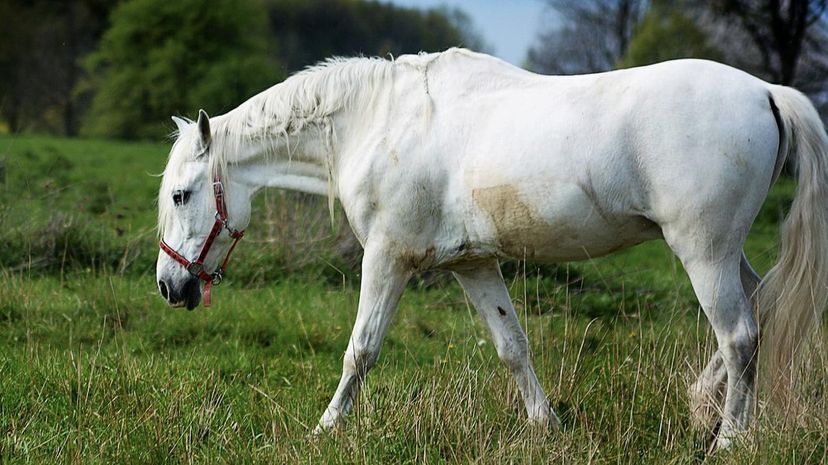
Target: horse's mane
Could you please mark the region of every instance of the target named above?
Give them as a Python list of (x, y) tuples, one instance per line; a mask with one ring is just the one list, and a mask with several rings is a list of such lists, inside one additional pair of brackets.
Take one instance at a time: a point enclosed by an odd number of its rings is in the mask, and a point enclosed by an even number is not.
[(251, 98), (232, 111), (213, 120), (213, 140), (211, 146), (212, 173), (223, 173), (228, 162), (232, 163), (240, 153), (241, 146), (254, 140), (266, 139), (276, 142), (286, 140), (312, 125), (321, 130), (328, 130), (329, 117), (341, 109), (366, 102), (356, 101), (371, 99), (374, 86), (389, 76), (393, 62), (380, 58), (368, 58), (362, 57), (350, 58), (334, 57), (307, 68)]
[[(357, 104), (361, 105), (371, 103), (357, 100), (372, 100), (374, 87), (390, 75), (393, 62), (385, 59), (360, 57), (350, 58), (334, 57), (321, 62), (302, 71), (252, 97), (228, 113), (211, 118), (212, 139), (209, 150), (210, 178), (226, 173), (227, 164), (237, 162), (242, 147), (256, 140), (267, 140), (276, 145), (280, 142), (289, 142), (290, 137), (309, 127), (316, 127), (327, 143), (332, 144), (336, 138), (328, 117), (342, 109)], [(181, 171), (183, 164), (197, 155), (188, 147), (195, 147), (198, 132), (194, 124), (188, 129), (174, 134), (175, 139), (164, 175), (159, 203), (159, 233), (162, 233), (172, 210), (172, 202), (167, 198), (172, 184)]]

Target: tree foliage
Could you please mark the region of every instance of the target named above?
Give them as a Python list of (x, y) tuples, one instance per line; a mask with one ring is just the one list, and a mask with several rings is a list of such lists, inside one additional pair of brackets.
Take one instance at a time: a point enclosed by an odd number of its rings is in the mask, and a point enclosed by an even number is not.
[(654, 8), (648, 12), (631, 41), (625, 53), (619, 61), (618, 66), (624, 68), (651, 64), (672, 59), (685, 58), (704, 58), (716, 60), (721, 60), (722, 54), (710, 42), (706, 33), (689, 17), (679, 11)]
[(460, 10), (443, 9), (421, 10), (395, 7), (391, 5), (375, 2), (344, 0), (269, 0), (268, 5), (270, 28), (274, 32), (275, 43), (274, 48), (286, 71), (294, 71), (333, 55), (348, 56), (362, 55), (371, 56), (384, 56), (425, 51), (440, 51), (453, 46), (461, 46), (478, 50), (486, 48), (484, 42), (471, 26), (469, 18)]
[(202, 106), (212, 112), (225, 111), (281, 76), (267, 53), (268, 38), (263, 5), (253, 0), (217, 0), (206, 3), (199, 0), (132, 0), (122, 4), (112, 14), (110, 28), (103, 37), (99, 50), (88, 58), (87, 66), (92, 76), (87, 83), (86, 89), (95, 93), (86, 128), (89, 133), (108, 136), (134, 138), (160, 134), (170, 115), (187, 113)]
[(1, 0), (0, 5), (0, 18), (6, 19), (0, 29), (0, 115), (13, 132), (25, 129), (37, 129), (76, 135), (81, 114), (87, 103), (75, 95), (74, 90), (83, 73), (80, 58), (94, 49), (103, 32), (113, 2), (106, 0), (78, 0), (67, 2), (48, 0)]
[[(823, 59), (811, 60), (813, 65), (815, 61), (824, 61), (824, 50), (820, 43), (824, 41), (825, 32), (821, 30), (825, 25), (825, 16), (828, 0), (710, 0), (709, 9), (722, 21), (728, 22), (732, 27), (740, 29), (749, 36), (752, 43), (761, 58), (761, 66), (758, 70), (768, 79), (784, 85), (791, 85), (796, 83), (797, 72), (803, 58), (814, 58), (807, 55), (816, 51)], [(828, 71), (824, 65), (820, 67), (822, 72)]]
[(35, 68), (33, 61), (28, 51), (32, 49), (33, 35), (30, 31), (34, 28), (34, 16), (30, 10), (23, 8), (15, 2), (0, 2), (0, 17), (11, 18), (12, 14), (16, 13), (16, 21), (4, 21), (4, 26), (0, 28), (0, 114), (13, 131), (18, 130), (24, 113), (33, 105), (34, 101), (39, 100), (37, 90), (28, 89), (24, 86), (25, 76)]
[(553, 25), (540, 33), (536, 42), (528, 51), (528, 67), (535, 71), (548, 74), (574, 74), (607, 71), (613, 69), (624, 54), (646, 10), (647, 0), (547, 0), (548, 7), (554, 14)]
[(192, 114), (201, 106), (213, 113), (225, 111), (295, 71), (333, 55), (393, 55), (440, 50), (456, 45), (481, 50), (485, 46), (466, 15), (460, 10), (446, 8), (423, 10), (364, 0), (210, 0), (181, 0), (173, 2), (158, 0), (0, 0), (0, 18), (9, 18), (0, 29), (0, 130), (61, 132), (70, 135), (76, 134), (82, 120), (86, 134), (134, 138), (157, 137), (169, 130), (169, 114)]
[(771, 82), (794, 86), (807, 93), (820, 109), (828, 111), (828, 94), (825, 90), (828, 77), (828, 0), (546, 0), (555, 20), (538, 34), (538, 38), (528, 53), (528, 66), (534, 70), (552, 74), (571, 74), (604, 71), (621, 66), (631, 66), (681, 57), (707, 57), (732, 65)]

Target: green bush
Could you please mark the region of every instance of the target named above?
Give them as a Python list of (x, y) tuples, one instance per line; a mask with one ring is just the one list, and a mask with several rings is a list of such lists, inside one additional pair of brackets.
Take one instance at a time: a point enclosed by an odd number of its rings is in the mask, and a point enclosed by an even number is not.
[(231, 109), (250, 96), (284, 77), (267, 54), (268, 34), (265, 11), (262, 3), (254, 0), (221, 0), (206, 2), (195, 0), (168, 1), (164, 0), (131, 0), (122, 3), (111, 15), (111, 26), (102, 39), (99, 50), (88, 57), (86, 64), (91, 76), (80, 90), (94, 92), (94, 99), (84, 129), (87, 134), (129, 138), (156, 137), (164, 133), (171, 115), (190, 113), (204, 107), (209, 113), (219, 113)]

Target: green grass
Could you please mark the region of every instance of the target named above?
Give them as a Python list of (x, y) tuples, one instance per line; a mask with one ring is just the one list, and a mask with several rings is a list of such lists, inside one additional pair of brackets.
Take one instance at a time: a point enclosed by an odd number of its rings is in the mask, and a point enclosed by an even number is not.
[[(681, 267), (660, 242), (645, 244), (612, 257), (559, 267), (505, 263), (510, 290), (529, 336), (537, 372), (565, 426), (559, 434), (541, 435), (527, 428), (522, 403), (512, 380), (500, 364), (483, 325), (455, 284), (413, 285), (406, 293), (378, 364), (369, 377), (366, 390), (344, 430), (312, 441), (307, 437), (335, 390), (358, 296), (354, 275), (334, 259), (324, 203), (270, 191), (256, 202), (255, 222), (226, 283), (216, 289), (213, 307), (190, 312), (165, 306), (154, 287), (156, 179), (147, 174), (162, 171), (167, 148), (161, 145), (23, 137), (0, 137), (0, 158), (6, 161), (0, 192), (0, 463), (379, 463), (824, 463), (828, 458), (827, 400), (816, 391), (808, 423), (776, 430), (772, 420), (762, 417), (752, 439), (728, 452), (707, 456), (708, 434), (691, 429), (685, 389), (709, 353), (710, 337)], [(768, 269), (776, 250), (776, 223), (792, 197), (793, 184), (785, 179), (773, 191), (751, 234), (747, 252), (759, 270)], [(820, 388), (828, 379), (825, 350), (813, 368)], [(284, 218), (298, 218), (298, 225), (285, 226)]]

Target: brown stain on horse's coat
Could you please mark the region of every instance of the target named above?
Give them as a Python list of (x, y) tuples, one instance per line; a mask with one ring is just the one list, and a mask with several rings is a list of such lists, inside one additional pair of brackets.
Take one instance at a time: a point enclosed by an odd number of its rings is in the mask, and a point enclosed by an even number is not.
[(511, 185), (505, 184), (486, 188), (473, 189), (472, 196), (474, 200), (489, 216), (495, 228), (499, 247), (505, 253), (512, 256), (530, 258), (536, 255), (537, 251), (551, 246), (558, 240), (564, 239), (570, 241), (577, 240), (578, 236), (577, 231), (569, 225), (563, 224), (552, 224), (543, 219), (532, 206), (525, 202), (516, 188)]
[(400, 259), (401, 262), (408, 270), (421, 271), (425, 270), (433, 266), (436, 260), (436, 252), (435, 247), (431, 246), (421, 253), (408, 251), (401, 254)]

